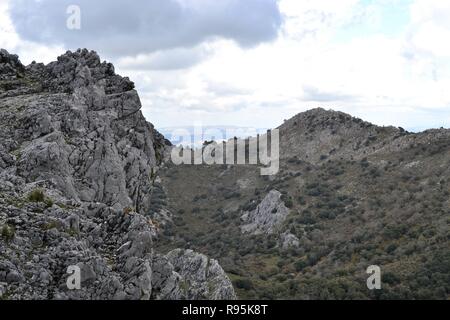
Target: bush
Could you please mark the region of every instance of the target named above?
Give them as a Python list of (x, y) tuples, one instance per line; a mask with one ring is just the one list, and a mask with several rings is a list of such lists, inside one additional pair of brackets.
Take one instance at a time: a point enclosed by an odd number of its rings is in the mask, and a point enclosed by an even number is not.
[(54, 203), (52, 199), (48, 198), (47, 197), (44, 201), (44, 202), (48, 208), (52, 207)]
[(298, 260), (300, 261), (295, 262), (294, 266), (297, 272), (300, 272), (301, 271), (308, 266), (308, 263), (307, 262), (303, 260)]
[(304, 210), (302, 215), (296, 219), (296, 222), (300, 224), (305, 224), (309, 225), (314, 224), (316, 223), (316, 219), (314, 218), (309, 210)]
[(252, 281), (249, 279), (237, 279), (234, 281), (234, 285), (239, 289), (247, 290), (252, 290), (254, 287)]
[(28, 199), (29, 201), (34, 202), (44, 202), (45, 198), (44, 192), (40, 189), (35, 189), (29, 194)]
[(303, 196), (298, 196), (298, 197), (297, 199), (299, 204), (302, 205), (306, 205), (306, 201)]
[(398, 224), (396, 225), (390, 225), (385, 228), (384, 232), (384, 236), (388, 238), (389, 239), (399, 239), (402, 235), (407, 233), (408, 229), (406, 225)]
[(293, 206), (293, 202), (291, 198), (287, 198), (289, 199), (286, 199), (285, 204), (286, 207), (288, 208), (292, 208)]
[(389, 272), (385, 272), (387, 273), (382, 274), (382, 283), (386, 283), (392, 285), (394, 285), (400, 282), (400, 280), (398, 276), (393, 273)]
[(6, 224), (2, 227), (1, 236), (6, 242), (10, 241), (14, 238), (15, 232), (15, 231), (14, 227), (10, 226)]
[(397, 248), (397, 245), (393, 243), (391, 244), (386, 248), (386, 252), (389, 254), (393, 253)]
[(281, 198), (287, 208), (292, 208), (293, 206), (293, 202), (291, 197), (285, 194), (283, 194)]

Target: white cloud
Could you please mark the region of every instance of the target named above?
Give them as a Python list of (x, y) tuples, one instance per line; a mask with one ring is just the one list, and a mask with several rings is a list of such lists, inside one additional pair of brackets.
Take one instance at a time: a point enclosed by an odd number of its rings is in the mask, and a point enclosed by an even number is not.
[(438, 57), (443, 57), (448, 58), (450, 55), (450, 42), (445, 40), (450, 37), (450, 2), (445, 0), (416, 0), (411, 9), (411, 22), (412, 22), (410, 34), (411, 45), (417, 50), (423, 53), (428, 53)]
[[(320, 106), (345, 111), (382, 125), (392, 124), (409, 128), (450, 126), (450, 46), (446, 40), (450, 35), (450, 5), (448, 1), (426, 0), (415, 0), (410, 7), (410, 22), (395, 35), (375, 32), (355, 36), (350, 32), (344, 42), (335, 37), (339, 30), (354, 31), (363, 24), (376, 31), (384, 23), (382, 10), (400, 0), (376, 0), (369, 6), (363, 6), (359, 0), (328, 1), (324, 0), (305, 1), (291, 0), (280, 0), (279, 5), (285, 21), (281, 35), (273, 42), (263, 43), (251, 48), (244, 48), (229, 40), (217, 40), (204, 42), (192, 48), (176, 48), (168, 50), (143, 53), (134, 57), (116, 58), (112, 60), (118, 72), (131, 78), (136, 84), (142, 100), (144, 115), (157, 126), (192, 125), (195, 121), (211, 124), (263, 127), (273, 127), (281, 124), (283, 120), (309, 108)], [(9, 31), (0, 40), (0, 44), (29, 62), (31, 58), (47, 61), (65, 50), (24, 41), (18, 37), (0, 5), (0, 29)], [(203, 0), (196, 0), (189, 5), (199, 6)]]
[(202, 44), (192, 48), (178, 48), (159, 51), (147, 54), (140, 54), (134, 57), (129, 56), (119, 59), (117, 63), (123, 68), (131, 70), (171, 70), (184, 69), (192, 67), (208, 58), (213, 52), (209, 49), (207, 44)]
[[(10, 3), (10, 15), (17, 32), (23, 39), (53, 45), (62, 44), (70, 48), (83, 46), (96, 47), (98, 51), (112, 57), (134, 56), (151, 52), (180, 48), (189, 48), (217, 38), (229, 39), (243, 47), (251, 47), (276, 38), (281, 24), (281, 18), (276, 0), (247, 0), (243, 1), (229, 0), (203, 0), (191, 1), (169, 0), (96, 0), (43, 0), (39, 1), (15, 0)], [(72, 5), (78, 6), (81, 13), (81, 29), (73, 30), (66, 27), (69, 15), (66, 14), (67, 8)]]
[(0, 48), (6, 49), (11, 53), (18, 54), (23, 64), (27, 64), (34, 60), (40, 60), (38, 61), (47, 63), (55, 60), (57, 56), (64, 52), (64, 48), (60, 46), (48, 46), (28, 41), (22, 40), (16, 32), (12, 22), (8, 13), (9, 7), (9, 0), (0, 0), (0, 31), (1, 35), (0, 40)]
[[(216, 54), (208, 61), (189, 71), (189, 79), (181, 96), (202, 105), (203, 113), (195, 117), (208, 118), (207, 112), (221, 114), (221, 121), (232, 118), (233, 124), (272, 127), (282, 122), (282, 120), (310, 107), (323, 106), (350, 112), (382, 125), (396, 124), (411, 128), (422, 127), (425, 122), (429, 125), (442, 126), (442, 120), (450, 117), (443, 117), (450, 104), (449, 83), (450, 76), (448, 63), (431, 53), (421, 54), (422, 50), (433, 48), (425, 44), (421, 50), (412, 46), (410, 36), (417, 22), (413, 21), (405, 28), (410, 34), (402, 33), (395, 37), (376, 33), (344, 42), (332, 42), (333, 32), (340, 26), (358, 24), (362, 17), (370, 19), (370, 13), (376, 16), (371, 20), (375, 24), (380, 23), (380, 12), (373, 8), (362, 8), (358, 1), (346, 1), (338, 6), (335, 1), (302, 2), (287, 0), (280, 3), (281, 11), (289, 13), (294, 21), (287, 20), (285, 34), (275, 43), (262, 45), (253, 50), (243, 50), (227, 42), (216, 43)], [(243, 89), (246, 94), (236, 94), (226, 99), (209, 95), (207, 83), (218, 82)], [(238, 112), (227, 110), (226, 106), (241, 106)], [(449, 57), (443, 52), (443, 58)], [(413, 53), (413, 59), (407, 54)]]

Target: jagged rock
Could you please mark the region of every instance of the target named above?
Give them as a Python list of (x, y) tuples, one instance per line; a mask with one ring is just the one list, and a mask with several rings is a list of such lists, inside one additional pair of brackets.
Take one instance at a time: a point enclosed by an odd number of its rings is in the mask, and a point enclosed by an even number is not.
[[(192, 270), (192, 276), (184, 272), (179, 275), (180, 279), (191, 279), (193, 288), (184, 296), (171, 289), (170, 282), (181, 291), (181, 284), (189, 286), (186, 282), (177, 282), (176, 260), (154, 253), (154, 242), (158, 237), (158, 229), (150, 218), (155, 177), (170, 144), (142, 115), (139, 97), (131, 80), (115, 74), (113, 65), (101, 61), (96, 53), (85, 49), (67, 53), (48, 65), (33, 63), (25, 68), (15, 55), (0, 50), (0, 298), (17, 299), (125, 299), (176, 298), (180, 297), (216, 299), (234, 297), (234, 291), (224, 272), (215, 261), (199, 255), (210, 263), (202, 270)], [(81, 290), (69, 290), (66, 284), (68, 266), (78, 266), (81, 270)], [(159, 295), (153, 292), (154, 286), (166, 288)], [(209, 282), (225, 288), (208, 287)], [(199, 278), (199, 273), (203, 272), (207, 276)], [(189, 253), (187, 259), (197, 254)]]
[(281, 248), (285, 250), (291, 248), (298, 248), (300, 244), (300, 240), (294, 235), (288, 232), (286, 232), (280, 235), (280, 242)]
[(154, 286), (157, 290), (156, 297), (159, 299), (192, 299), (196, 300), (200, 299), (227, 300), (236, 298), (232, 284), (216, 260), (210, 259), (204, 255), (188, 250), (177, 249), (170, 252), (165, 256), (159, 258), (159, 263), (155, 264), (155, 269)]
[(1, 283), (0, 281), (0, 299), (4, 299), (3, 298), (7, 292), (7, 284), (5, 283)]
[(289, 213), (289, 209), (284, 204), (281, 198), (282, 194), (276, 190), (271, 190), (256, 208), (255, 210), (244, 213), (240, 219), (245, 223), (241, 226), (241, 230), (243, 233), (258, 234), (271, 234), (275, 233), (285, 220)]
[(23, 282), (24, 278), (23, 277), (19, 272), (15, 270), (11, 270), (7, 275), (6, 278), (6, 282), (9, 283), (18, 283)]
[(0, 51), (0, 80), (14, 80), (18, 78), (24, 71), (24, 67), (20, 61), (17, 55), (9, 54), (6, 50), (2, 49)]

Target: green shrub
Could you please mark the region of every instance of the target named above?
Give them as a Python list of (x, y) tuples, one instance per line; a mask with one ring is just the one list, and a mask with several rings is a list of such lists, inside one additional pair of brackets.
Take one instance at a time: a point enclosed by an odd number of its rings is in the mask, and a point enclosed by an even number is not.
[(40, 189), (34, 189), (28, 196), (28, 200), (32, 202), (44, 202), (45, 198), (44, 192)]
[(297, 199), (299, 204), (301, 205), (305, 205), (306, 203), (306, 201), (303, 196), (299, 196)]
[(389, 239), (399, 239), (402, 235), (407, 233), (408, 229), (406, 225), (398, 224), (396, 225), (390, 225), (386, 227), (384, 231), (384, 235)]
[(400, 282), (400, 280), (398, 276), (393, 273), (389, 272), (385, 272), (387, 273), (382, 274), (382, 282), (385, 283), (392, 285), (394, 285)]
[(254, 288), (252, 281), (249, 279), (236, 279), (234, 282), (234, 284), (238, 289), (251, 290)]
[(281, 198), (287, 208), (291, 208), (293, 207), (293, 203), (292, 198), (288, 195), (287, 194), (283, 194)]
[(300, 261), (295, 262), (294, 266), (297, 272), (300, 272), (301, 271), (308, 266), (308, 263), (307, 262), (303, 260), (298, 260)]
[(15, 228), (6, 224), (2, 226), (1, 232), (1, 236), (4, 240), (8, 242), (12, 240), (14, 238), (15, 232)]
[(397, 245), (393, 243), (391, 244), (388, 246), (387, 245), (386, 252), (390, 254), (394, 252), (397, 248)]
[(293, 206), (293, 202), (291, 198), (287, 198), (285, 202), (285, 206), (288, 208), (292, 208)]

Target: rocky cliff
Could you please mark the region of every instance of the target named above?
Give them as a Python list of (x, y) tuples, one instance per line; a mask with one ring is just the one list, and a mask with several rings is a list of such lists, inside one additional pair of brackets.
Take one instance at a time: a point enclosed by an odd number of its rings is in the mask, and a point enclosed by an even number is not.
[[(231, 299), (235, 297), (232, 284), (216, 261), (191, 251), (177, 250), (164, 255), (155, 252), (153, 244), (160, 234), (153, 203), (158, 195), (155, 184), (165, 149), (169, 144), (142, 115), (139, 97), (130, 79), (116, 75), (112, 64), (101, 61), (95, 52), (84, 50), (66, 53), (48, 65), (33, 63), (27, 66), (22, 65), (18, 57), (1, 49), (0, 57), (0, 299)], [(82, 290), (69, 290), (66, 285), (67, 268), (74, 265), (81, 267)]]

